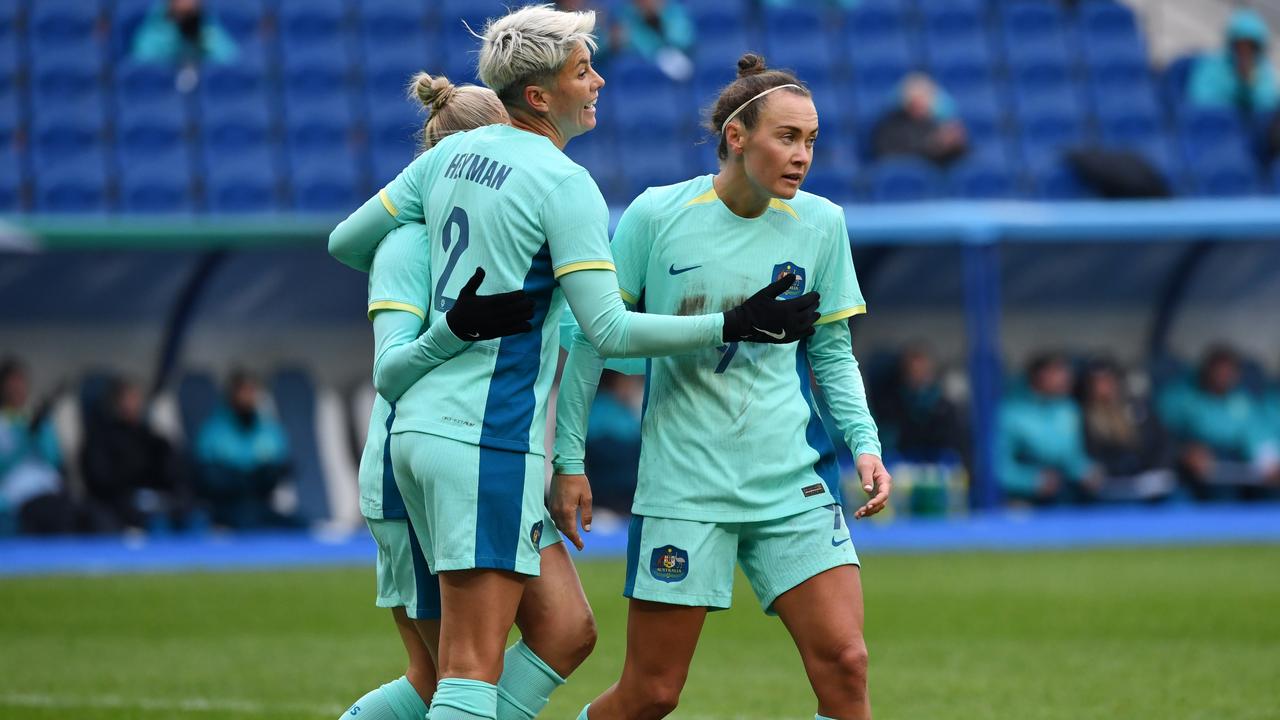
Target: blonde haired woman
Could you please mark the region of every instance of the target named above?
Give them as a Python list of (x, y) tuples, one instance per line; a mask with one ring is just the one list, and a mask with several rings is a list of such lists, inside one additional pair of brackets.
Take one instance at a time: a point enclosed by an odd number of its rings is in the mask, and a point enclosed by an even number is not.
[(429, 218), (433, 298), (428, 321), (434, 323), (454, 307), (457, 290), (471, 267), (484, 266), (495, 290), (523, 289), (534, 303), (533, 332), (475, 344), (424, 375), (405, 392), (403, 403), (422, 410), (397, 414), (392, 429), (391, 454), (407, 508), (427, 560), (440, 578), (442, 611), (437, 690), (428, 716), (433, 720), (497, 718), (506, 635), (522, 608), (527, 584), (540, 573), (539, 538), (552, 528), (544, 521), (544, 432), (547, 400), (558, 359), (556, 335), (566, 299), (590, 342), (605, 356), (665, 355), (718, 346), (727, 341), (793, 342), (811, 332), (818, 298), (812, 294), (777, 303), (773, 297), (786, 289), (777, 282), (728, 312), (682, 317), (628, 313), (620, 298), (608, 241), (608, 208), (589, 174), (562, 154), (566, 142), (596, 126), (595, 103), (604, 81), (592, 67), (594, 13), (564, 12), (532, 5), (486, 24), (479, 62), (479, 77), (500, 97), (513, 123), (450, 136), (420, 158), (335, 230), (330, 245), (359, 248), (375, 243), (396, 226)]

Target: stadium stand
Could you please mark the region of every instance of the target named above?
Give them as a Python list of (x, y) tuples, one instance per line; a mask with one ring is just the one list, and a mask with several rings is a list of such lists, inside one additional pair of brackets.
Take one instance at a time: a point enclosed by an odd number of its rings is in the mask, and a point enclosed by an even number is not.
[[(699, 2), (689, 9), (698, 31), (693, 80), (676, 84), (640, 58), (625, 54), (601, 58), (607, 80), (601, 127), (582, 152), (611, 202), (624, 203), (646, 182), (713, 167), (701, 160), (688, 169), (689, 148), (703, 137), (696, 110), (732, 75), (733, 61), (745, 49), (760, 48), (775, 66), (791, 66), (812, 86), (824, 126), (823, 142), (859, 152), (824, 153), (814, 175), (824, 192), (847, 200), (880, 201), (939, 195), (955, 197), (1087, 197), (1093, 193), (1077, 182), (1071, 191), (1058, 163), (1063, 149), (1092, 144), (1133, 149), (1169, 176), (1176, 193), (1218, 197), (1274, 192), (1274, 178), (1249, 152), (1249, 125), (1187, 109), (1183, 100), (1190, 58), (1177, 58), (1162, 72), (1150, 67), (1145, 40), (1130, 8), (1111, 0), (1085, 0), (1072, 6), (1032, 0), (865, 0), (850, 9)], [(411, 129), (421, 120), (402, 92), (411, 72), (445, 72), (455, 81), (475, 80), (475, 42), (466, 27), (478, 28), (500, 3), (315, 0), (226, 0), (212, 10), (241, 48), (235, 64), (200, 68), (199, 88), (187, 95), (176, 91), (172, 68), (140, 65), (128, 59), (129, 40), (151, 3), (147, 0), (15, 0), (0, 8), (0, 141), (8, 166), (0, 183), (0, 208), (31, 212), (341, 212), (390, 178), (412, 155)], [(890, 101), (905, 73), (927, 70), (951, 96), (969, 132), (975, 162), (959, 164), (929, 192), (886, 190), (882, 181), (902, 174), (868, 162), (866, 132)], [(253, 184), (271, 190), (256, 202), (230, 202), (225, 193), (226, 155), (272, 158)], [(172, 166), (170, 176), (187, 169), (184, 190), (162, 198), (138, 192), (153, 179), (151, 149), (176, 158), (181, 144), (191, 161)], [(307, 196), (319, 158), (338, 164), (335, 180), (321, 198)], [(59, 161), (67, 154), (82, 155), (104, 168), (71, 173)], [(789, 42), (800, 33), (812, 42)]]

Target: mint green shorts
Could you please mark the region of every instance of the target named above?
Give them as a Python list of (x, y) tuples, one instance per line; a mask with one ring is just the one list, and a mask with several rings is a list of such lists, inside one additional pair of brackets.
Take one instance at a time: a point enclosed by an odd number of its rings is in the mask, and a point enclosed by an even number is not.
[(764, 610), (770, 614), (776, 597), (816, 575), (837, 566), (859, 563), (840, 505), (829, 505), (779, 519), (746, 523), (720, 523), (637, 516), (631, 518), (624, 597), (668, 604), (727, 609), (731, 604), (735, 564), (740, 564)]
[(429, 568), (434, 572), (483, 568), (508, 570), (531, 576), (540, 574), (540, 548), (561, 541), (545, 505), (545, 459), (537, 455), (496, 450), (426, 433), (404, 432), (391, 434), (391, 454), (396, 483)]
[(377, 607), (387, 608), (404, 607), (408, 616), (414, 619), (440, 619), (440, 595), (438, 578), (430, 572), (419, 543), (406, 520), (400, 519), (381, 520), (365, 518), (377, 546)]

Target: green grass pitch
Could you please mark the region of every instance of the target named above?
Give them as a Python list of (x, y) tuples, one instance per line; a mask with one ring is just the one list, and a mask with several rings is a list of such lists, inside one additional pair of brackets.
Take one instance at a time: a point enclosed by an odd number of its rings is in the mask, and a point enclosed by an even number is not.
[[(1224, 719), (1280, 718), (1280, 546), (864, 557), (873, 705), (878, 719)], [(10, 579), (0, 580), (0, 718), (114, 720), (128, 718), (333, 719), (361, 693), (402, 673), (402, 653), (387, 612), (372, 607), (373, 573), (373, 569)], [(811, 717), (815, 708), (795, 651), (779, 622), (763, 616), (741, 577), (733, 610), (710, 617), (676, 718), (762, 720)], [(579, 566), (601, 629), (597, 652), (555, 697), (543, 717), (572, 719), (583, 703), (615, 679), (621, 662), (625, 613), (620, 562), (594, 561)]]

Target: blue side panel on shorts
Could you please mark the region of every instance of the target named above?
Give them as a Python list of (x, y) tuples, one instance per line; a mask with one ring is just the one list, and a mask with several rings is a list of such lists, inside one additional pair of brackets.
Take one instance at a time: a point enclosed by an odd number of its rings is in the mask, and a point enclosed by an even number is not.
[(638, 515), (633, 515), (629, 525), (626, 573), (625, 578), (624, 596), (629, 597), (633, 594), (638, 570), (643, 521), (645, 517)]
[(415, 619), (439, 619), (441, 615), (441, 603), (438, 577), (431, 573), (411, 522), (406, 519), (415, 580), (417, 605)]
[(479, 447), (479, 475), (476, 520), (475, 567), (514, 570), (521, 536), (521, 523), (523, 508), (523, 487), (527, 454), (484, 447)]
[(556, 286), (549, 247), (545, 243), (533, 257), (522, 289), (534, 304), (531, 332), (508, 336), (501, 339), (487, 397), (480, 444), (484, 446), (527, 452), (536, 403), (535, 384), (541, 370), (542, 329), (549, 312), (552, 296)]
[(395, 480), (393, 465), (391, 455), (391, 434), (396, 412), (396, 405), (393, 401), (390, 405), (391, 409), (386, 422), (386, 430), (387, 434), (383, 450), (382, 507), (384, 519), (408, 519), (407, 511)]
[(810, 370), (807, 358), (807, 340), (802, 340), (798, 345), (796, 354), (797, 362), (796, 368), (803, 396), (810, 409), (810, 416), (806, 429), (806, 441), (820, 456), (813, 469), (824, 482), (829, 493), (836, 503), (841, 503), (838, 461), (834, 446), (818, 414), (810, 385)]

